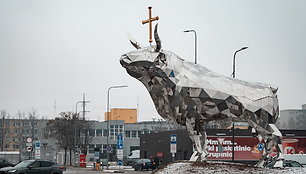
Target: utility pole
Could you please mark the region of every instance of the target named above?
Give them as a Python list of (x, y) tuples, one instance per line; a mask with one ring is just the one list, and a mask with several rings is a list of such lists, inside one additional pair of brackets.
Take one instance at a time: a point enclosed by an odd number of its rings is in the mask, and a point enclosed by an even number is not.
[(85, 120), (85, 92), (83, 95), (83, 120)]

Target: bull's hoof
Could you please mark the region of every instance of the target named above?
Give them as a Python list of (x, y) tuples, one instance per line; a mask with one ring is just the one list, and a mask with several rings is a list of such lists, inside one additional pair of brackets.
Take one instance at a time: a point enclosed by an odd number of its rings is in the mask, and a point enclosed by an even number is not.
[(189, 161), (195, 162), (196, 161), (201, 161), (199, 162), (206, 161), (207, 161), (207, 158), (208, 154), (202, 154), (196, 151), (192, 154), (192, 155)]
[(198, 160), (199, 156), (197, 151), (194, 151), (194, 152), (191, 157), (189, 161), (194, 162)]

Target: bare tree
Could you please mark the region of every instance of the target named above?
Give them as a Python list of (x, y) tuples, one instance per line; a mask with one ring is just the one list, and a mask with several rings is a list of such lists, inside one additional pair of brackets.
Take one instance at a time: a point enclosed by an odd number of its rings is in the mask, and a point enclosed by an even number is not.
[(70, 112), (61, 112), (58, 117), (54, 118), (56, 119), (51, 120), (47, 123), (47, 127), (51, 132), (51, 136), (57, 139), (60, 148), (64, 150), (65, 154), (64, 161), (65, 166), (67, 163), (67, 152), (69, 149), (70, 153), (70, 165), (72, 165), (72, 151), (76, 152), (77, 148), (75, 147), (77, 146), (80, 148), (81, 152), (86, 154), (87, 152), (87, 147), (90, 142), (91, 142), (92, 138), (88, 135), (88, 131), (91, 127), (92, 125), (87, 121), (79, 118), (77, 114)]
[(19, 142), (18, 140), (19, 144), (19, 161), (21, 161), (22, 143), (23, 143), (22, 140), (22, 119), (26, 118), (25, 117), (25, 113), (20, 111), (18, 111), (16, 115), (17, 117), (18, 123), (17, 121), (18, 126), (17, 124), (18, 128), (18, 134)]

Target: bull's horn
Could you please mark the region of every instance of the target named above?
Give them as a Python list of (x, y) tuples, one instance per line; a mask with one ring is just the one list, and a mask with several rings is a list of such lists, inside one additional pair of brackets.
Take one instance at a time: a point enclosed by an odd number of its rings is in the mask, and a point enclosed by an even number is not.
[(161, 47), (161, 41), (158, 35), (157, 28), (158, 28), (158, 24), (155, 25), (154, 34), (154, 38), (156, 43), (156, 47), (155, 51), (158, 52), (160, 51)]
[(132, 45), (137, 49), (140, 49), (141, 48), (140, 44), (133, 39), (130, 35), (131, 34), (128, 34), (129, 40)]

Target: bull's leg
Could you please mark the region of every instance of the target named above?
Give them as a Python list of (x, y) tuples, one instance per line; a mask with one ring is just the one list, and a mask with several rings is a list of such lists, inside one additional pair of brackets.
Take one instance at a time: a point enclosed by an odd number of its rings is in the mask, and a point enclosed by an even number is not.
[(187, 117), (186, 122), (186, 124), (187, 130), (192, 141), (194, 146), (195, 151), (194, 152), (190, 159), (190, 161), (206, 161), (207, 159), (208, 152), (207, 149), (207, 137), (206, 133), (202, 127), (201, 124), (197, 123), (196, 122), (194, 118), (190, 118), (189, 120)]
[[(271, 141), (274, 143), (271, 143), (275, 148), (277, 152), (277, 154), (275, 158), (276, 162), (273, 167), (283, 167), (284, 156), (283, 153), (283, 148), (281, 143), (282, 135), (278, 128), (274, 125), (276, 124), (269, 124), (270, 127), (272, 131), (272, 136)], [(274, 149), (271, 149), (271, 153), (273, 150)]]
[(263, 152), (262, 156), (259, 161), (255, 166), (258, 167), (262, 167), (267, 164), (268, 161), (273, 158), (272, 157), (271, 155), (273, 152), (273, 147), (275, 147), (277, 154), (275, 158), (272, 159), (276, 161), (273, 167), (282, 167), (283, 165), (283, 160), (284, 158), (282, 150), (281, 139), (282, 136), (281, 133), (274, 124), (269, 124), (266, 129), (265, 129), (254, 122), (250, 120), (248, 120), (249, 124), (255, 129), (256, 129), (260, 136), (261, 137), (264, 139), (264, 146), (265, 148)]

